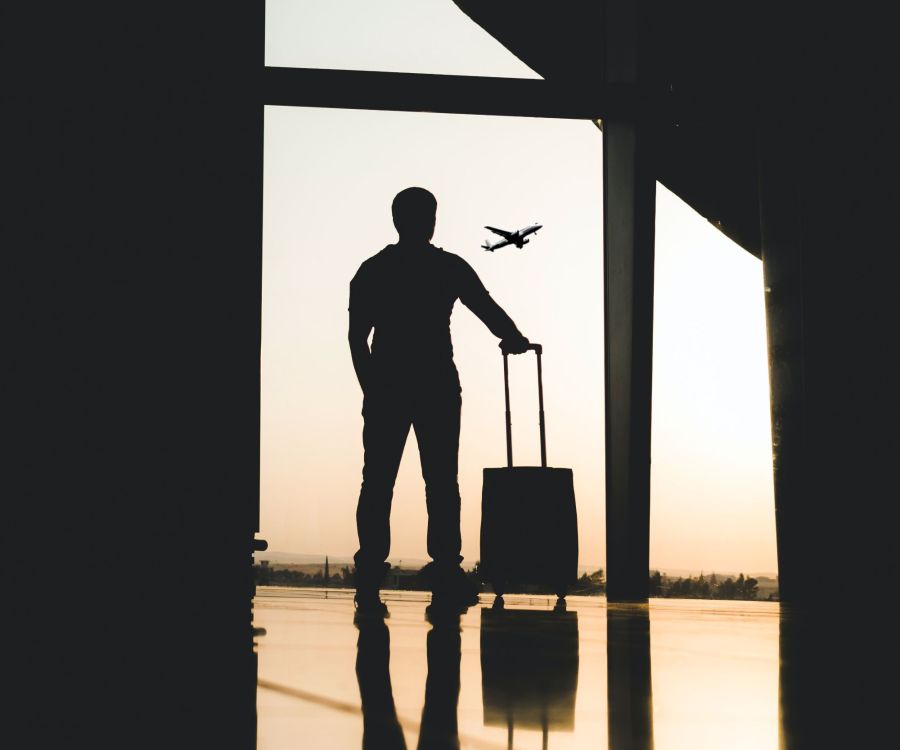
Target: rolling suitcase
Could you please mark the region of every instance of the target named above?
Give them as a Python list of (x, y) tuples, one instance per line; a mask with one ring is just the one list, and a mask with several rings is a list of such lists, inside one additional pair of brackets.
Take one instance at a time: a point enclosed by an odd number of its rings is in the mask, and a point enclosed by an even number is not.
[(503, 353), (506, 418), (507, 466), (503, 468), (484, 468), (483, 473), (482, 512), (479, 568), (482, 580), (491, 583), (497, 595), (502, 595), (510, 584), (541, 584), (563, 598), (577, 578), (578, 545), (577, 522), (572, 469), (547, 467), (541, 364), (542, 346), (534, 343), (528, 348), (535, 351), (537, 362), (541, 456), (541, 467), (513, 467), (508, 365), (508, 355)]

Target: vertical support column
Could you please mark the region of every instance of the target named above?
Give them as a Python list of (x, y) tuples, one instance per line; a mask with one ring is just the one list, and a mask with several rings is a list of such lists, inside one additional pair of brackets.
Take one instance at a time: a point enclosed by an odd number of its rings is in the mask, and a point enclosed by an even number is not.
[(802, 239), (795, 142), (784, 135), (784, 123), (761, 122), (759, 137), (759, 183), (762, 256), (764, 277), (769, 365), (773, 471), (780, 599), (785, 602), (795, 602), (801, 594), (800, 588), (815, 580), (815, 571), (809, 568), (818, 564), (818, 556), (809, 555), (804, 540), (804, 528), (810, 524), (802, 498), (807, 494), (804, 452), (804, 392)]
[[(607, 591), (609, 600), (644, 600), (648, 596), (653, 293), (655, 218), (655, 179), (639, 111), (603, 120), (605, 344), (605, 366)], [(633, 86), (637, 83), (638, 8), (625, 0), (606, 0), (606, 83)]]

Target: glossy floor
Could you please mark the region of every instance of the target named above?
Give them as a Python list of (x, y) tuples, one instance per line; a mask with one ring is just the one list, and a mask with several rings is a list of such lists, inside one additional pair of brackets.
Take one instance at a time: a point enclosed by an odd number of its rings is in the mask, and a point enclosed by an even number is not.
[(650, 605), (609, 605), (600, 597), (569, 597), (564, 611), (549, 597), (507, 596), (501, 610), (489, 594), (460, 617), (432, 616), (427, 594), (385, 592), (390, 618), (355, 623), (350, 592), (294, 589), (259, 588), (255, 602), (255, 625), (266, 632), (258, 637), (258, 750), (289, 748), (499, 748), (777, 748), (779, 744), (779, 606), (773, 603), (672, 600), (651, 600)]

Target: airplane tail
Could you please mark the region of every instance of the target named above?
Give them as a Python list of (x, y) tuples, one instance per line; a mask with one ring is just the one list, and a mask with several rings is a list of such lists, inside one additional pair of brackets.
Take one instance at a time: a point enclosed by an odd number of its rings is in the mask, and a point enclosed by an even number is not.
[(487, 250), (485, 251), (493, 252), (494, 250), (487, 241), (485, 241), (485, 244), (481, 245), (482, 249)]

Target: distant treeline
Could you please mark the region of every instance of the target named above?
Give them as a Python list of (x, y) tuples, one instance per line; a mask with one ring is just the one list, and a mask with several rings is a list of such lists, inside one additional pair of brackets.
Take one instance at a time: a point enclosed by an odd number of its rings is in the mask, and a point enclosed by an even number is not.
[(666, 576), (655, 570), (649, 577), (649, 596), (654, 597), (734, 600), (755, 600), (759, 598), (758, 582), (756, 578), (746, 577), (742, 573), (736, 578), (729, 577), (721, 578), (714, 573), (708, 576), (701, 574), (697, 577), (675, 578)]
[[(755, 600), (759, 598), (758, 580), (741, 574), (736, 577), (720, 577), (713, 573), (708, 576), (701, 574), (696, 577), (671, 577), (654, 570), (649, 576), (649, 593), (650, 597), (738, 600)], [(268, 562), (254, 565), (254, 576), (256, 585), (267, 585), (301, 587), (354, 588), (354, 567), (342, 565), (336, 573), (326, 576), (324, 570), (313, 573), (271, 566)], [(421, 571), (393, 567), (386, 575), (382, 588), (392, 590), (424, 590), (428, 588)], [(605, 593), (605, 580), (602, 568), (590, 574), (584, 574), (569, 588), (569, 593), (583, 595), (600, 594)], [(507, 593), (553, 593), (547, 587), (534, 584), (508, 584)], [(480, 581), (477, 562), (475, 567), (466, 573), (476, 582)], [(490, 585), (484, 585), (484, 591), (490, 591)]]
[(353, 568), (342, 566), (337, 573), (326, 577), (323, 570), (312, 574), (296, 570), (273, 567), (265, 560), (263, 563), (253, 565), (255, 585), (265, 586), (270, 585), (278, 586), (354, 588)]

